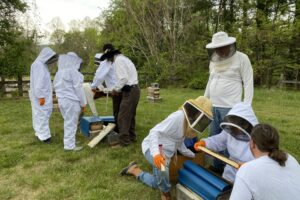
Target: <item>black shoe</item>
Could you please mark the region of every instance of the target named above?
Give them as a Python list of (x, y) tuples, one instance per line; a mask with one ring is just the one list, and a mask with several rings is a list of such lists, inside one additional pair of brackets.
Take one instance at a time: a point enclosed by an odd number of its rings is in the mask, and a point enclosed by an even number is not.
[(51, 142), (51, 137), (45, 140), (42, 140), (43, 143), (50, 144)]
[(122, 169), (119, 174), (122, 176), (127, 175), (128, 175), (127, 172), (130, 167), (137, 164), (137, 162), (135, 161), (131, 161), (133, 162), (130, 162), (128, 166)]

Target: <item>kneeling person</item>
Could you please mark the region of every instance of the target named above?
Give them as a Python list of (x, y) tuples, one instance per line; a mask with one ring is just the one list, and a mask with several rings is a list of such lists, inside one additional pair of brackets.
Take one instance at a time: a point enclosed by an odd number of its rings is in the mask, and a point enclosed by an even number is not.
[[(169, 167), (172, 156), (177, 153), (177, 150), (185, 156), (192, 157), (196, 155), (184, 145), (184, 138), (193, 138), (197, 136), (197, 133), (202, 133), (209, 124), (210, 124), (212, 117), (211, 109), (212, 105), (209, 99), (201, 96), (196, 99), (191, 99), (185, 102), (180, 110), (172, 113), (164, 120), (151, 129), (149, 135), (142, 141), (142, 150), (145, 157), (153, 168), (153, 174), (142, 171), (135, 162), (130, 163), (128, 167), (124, 168), (121, 172), (122, 176), (126, 174), (133, 175), (140, 181), (153, 188), (161, 190), (162, 199), (171, 199), (170, 195), (171, 185), (169, 181)], [(162, 146), (163, 150), (160, 150), (160, 145)]]

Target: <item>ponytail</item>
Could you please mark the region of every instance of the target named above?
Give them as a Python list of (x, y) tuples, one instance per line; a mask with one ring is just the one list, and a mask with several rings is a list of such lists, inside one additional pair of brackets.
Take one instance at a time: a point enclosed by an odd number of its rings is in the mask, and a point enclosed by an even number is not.
[(281, 150), (277, 149), (273, 149), (269, 154), (269, 157), (275, 161), (281, 166), (284, 167), (285, 165), (285, 163), (287, 159), (287, 154)]
[(265, 124), (257, 124), (253, 129), (251, 133), (251, 137), (254, 142), (257, 146), (260, 151), (269, 153), (268, 156), (279, 164), (279, 165), (284, 167), (287, 159), (287, 154), (283, 151), (279, 149), (279, 134), (277, 130), (273, 127), (271, 125)]

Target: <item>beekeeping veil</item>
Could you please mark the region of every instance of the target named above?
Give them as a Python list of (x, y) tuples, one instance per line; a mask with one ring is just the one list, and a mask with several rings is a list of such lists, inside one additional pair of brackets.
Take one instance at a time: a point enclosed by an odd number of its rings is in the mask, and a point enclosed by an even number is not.
[[(191, 99), (186, 101), (182, 106), (183, 111), (188, 124), (188, 127), (197, 133), (202, 133), (208, 126), (211, 122), (213, 118), (212, 112), (211, 111), (212, 107), (212, 103), (211, 102), (208, 98), (201, 96), (196, 99)], [(188, 137), (186, 134), (188, 133), (184, 134)]]
[(220, 125), (220, 127), (233, 137), (238, 140), (245, 141), (250, 141), (250, 135), (253, 128), (258, 122), (251, 105), (244, 103), (239, 103), (233, 106), (233, 107), (225, 117)]
[(211, 61), (214, 62), (224, 61), (225, 60), (231, 57), (235, 54), (236, 50), (236, 38), (232, 37), (229, 37), (227, 33), (223, 32), (218, 32), (214, 34), (212, 38), (212, 42), (206, 45), (207, 50)]
[(100, 60), (100, 59), (103, 54), (101, 53), (97, 53), (94, 57), (94, 61), (95, 67), (98, 67), (99, 66), (101, 61)]

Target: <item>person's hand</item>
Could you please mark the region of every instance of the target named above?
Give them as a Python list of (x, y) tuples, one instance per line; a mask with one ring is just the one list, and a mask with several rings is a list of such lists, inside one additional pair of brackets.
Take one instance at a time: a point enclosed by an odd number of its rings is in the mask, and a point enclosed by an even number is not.
[(107, 88), (103, 88), (102, 92), (103, 90), (103, 93), (107, 94), (107, 93), (111, 92), (111, 90)]
[(39, 98), (39, 102), (40, 106), (43, 106), (45, 103), (45, 98)]
[(165, 165), (165, 159), (164, 158), (161, 154), (157, 154), (157, 155), (153, 157), (153, 161), (156, 168), (161, 169), (161, 165)]
[(97, 90), (95, 89), (91, 89), (91, 91), (95, 94)]
[(194, 144), (194, 149), (197, 151), (199, 151), (199, 147), (202, 146), (202, 147), (206, 147), (206, 142), (203, 140), (201, 140), (197, 142)]
[(82, 107), (81, 108), (81, 113), (85, 113), (86, 111), (86, 106)]

